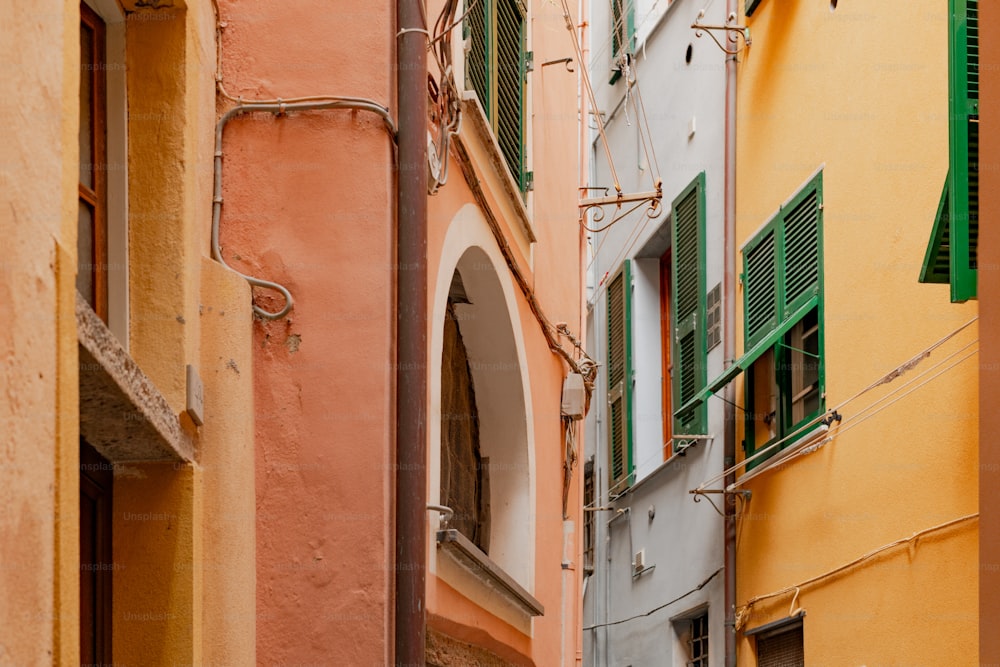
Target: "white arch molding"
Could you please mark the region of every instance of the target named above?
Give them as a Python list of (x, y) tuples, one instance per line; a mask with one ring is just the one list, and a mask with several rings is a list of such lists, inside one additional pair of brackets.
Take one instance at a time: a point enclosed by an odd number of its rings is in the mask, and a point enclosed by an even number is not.
[[(428, 503), (440, 504), (441, 462), (441, 372), (444, 326), (448, 294), (454, 272), (458, 269), (471, 305), (456, 305), (456, 315), (469, 358), (480, 422), (480, 445), (483, 456), (490, 457), (491, 511), (490, 558), (529, 591), (534, 590), (535, 485), (534, 480), (535, 451), (533, 422), (530, 418), (531, 388), (516, 291), (502, 254), (483, 215), (474, 204), (467, 204), (454, 215), (445, 237), (435, 279), (431, 317), (428, 429)], [(437, 551), (433, 537), (437, 527), (434, 514), (430, 522), (431, 534), (428, 570), (437, 574)]]

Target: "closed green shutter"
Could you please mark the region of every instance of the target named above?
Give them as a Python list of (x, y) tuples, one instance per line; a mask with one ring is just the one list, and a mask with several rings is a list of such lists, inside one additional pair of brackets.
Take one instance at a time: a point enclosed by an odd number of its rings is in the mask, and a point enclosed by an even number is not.
[(672, 298), (674, 355), (673, 366), (674, 424), (674, 432), (679, 435), (701, 434), (704, 430), (705, 406), (703, 402), (691, 403), (706, 384), (706, 354), (705, 253), (705, 177), (703, 172), (674, 200), (672, 208), (673, 292)]
[(488, 74), (489, 52), (488, 48), (487, 9), (487, 3), (483, 0), (467, 0), (473, 3), (466, 19), (466, 25), (469, 35), (469, 49), (466, 59), (466, 87), (474, 90), (488, 116), (493, 97), (490, 93), (490, 80)]
[(626, 259), (622, 268), (609, 283), (607, 294), (608, 320), (608, 355), (607, 362), (609, 417), (608, 421), (609, 489), (620, 492), (626, 488), (634, 465), (632, 458), (632, 426), (631, 403), (632, 375), (631, 342), (631, 263)]
[(497, 61), (496, 65), (497, 79), (496, 91), (497, 95), (495, 126), (500, 148), (518, 184), (523, 188), (523, 152), (524, 82), (525, 78), (524, 63), (524, 10), (520, 0), (497, 0)]
[(496, 137), (502, 154), (514, 178), (523, 193), (527, 188), (525, 166), (526, 56), (526, 10), (522, 0), (480, 0), (472, 6), (465, 21), (470, 43), (466, 58), (466, 87), (475, 91)]
[(979, 37), (977, 0), (950, 0), (949, 46), (951, 57), (949, 72), (949, 125), (950, 137), (949, 216), (951, 291), (951, 300), (956, 303), (975, 297), (977, 292), (978, 196), (978, 111), (979, 89)]

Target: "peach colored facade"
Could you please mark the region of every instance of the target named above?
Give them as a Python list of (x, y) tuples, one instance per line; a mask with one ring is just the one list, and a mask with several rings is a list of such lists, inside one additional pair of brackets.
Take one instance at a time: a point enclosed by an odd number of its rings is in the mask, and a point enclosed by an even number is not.
[[(52, 0), (31, 5), (5, 3), (0, 48), (10, 69), (0, 80), (9, 139), (1, 143), (0, 184), (6, 196), (0, 220), (8, 251), (0, 264), (0, 373), (3, 395), (0, 405), (0, 622), (0, 664), (233, 665), (381, 665), (394, 663), (396, 299), (396, 4), (235, 2), (231, 0)], [(442, 514), (427, 510), (427, 664), (573, 665), (579, 660), (579, 465), (564, 488), (568, 428), (559, 407), (568, 365), (549, 348), (553, 340), (579, 361), (580, 355), (554, 324), (581, 335), (580, 237), (577, 222), (577, 76), (561, 64), (526, 74), (525, 165), (535, 173), (534, 190), (521, 193), (471, 92), (462, 99), (463, 121), (448, 156), (451, 179), (428, 199), (428, 503), (440, 502), (441, 339), (450, 286), (457, 269), (473, 300), (460, 320), (478, 393), (483, 447), (491, 459), (492, 549), (472, 564), (437, 539)], [(562, 58), (573, 47), (561, 10), (539, 0), (527, 7), (526, 33), (537, 63)], [(238, 113), (252, 101), (327, 95), (372, 99), (367, 109)], [(95, 216), (106, 224), (107, 257), (98, 262), (85, 255), (91, 233), (84, 223), (83, 165), (104, 179)], [(213, 213), (219, 221), (221, 258), (236, 270), (285, 285), (295, 300), (290, 314), (273, 320), (259, 315), (285, 306), (278, 291), (251, 287), (213, 256)], [(83, 503), (90, 473), (107, 473), (107, 522)], [(90, 273), (107, 278), (107, 312), (77, 292), (77, 276)], [(92, 126), (106, 152), (88, 159), (81, 132)], [(85, 25), (100, 25), (93, 59), (86, 62)], [(107, 558), (82, 554), (110, 534)], [(101, 81), (98, 92), (81, 93), (83, 80)], [(454, 57), (461, 68), (463, 40), (456, 37)]]
[[(287, 286), (296, 303), (287, 318), (254, 321), (257, 548), (257, 656), (265, 664), (386, 664), (393, 660), (395, 303), (395, 172), (393, 143), (377, 114), (352, 109), (238, 117), (225, 129), (222, 253), (240, 271)], [(472, 97), (463, 101), (463, 121), (448, 156), (450, 179), (428, 201), (428, 503), (440, 503), (441, 350), (445, 308), (453, 275), (458, 269), (477, 310), (461, 322), (479, 402), (482, 437), (493, 462), (493, 547), (489, 557), (545, 610), (535, 617), (496, 591), (496, 582), (448, 555), (437, 543), (438, 513), (427, 511), (428, 664), (574, 664), (578, 654), (577, 509), (562, 512), (564, 439), (559, 402), (567, 366), (550, 350), (540, 326), (506, 263), (508, 257), (527, 278), (547, 318), (580, 333), (580, 241), (576, 210), (577, 78), (565, 68), (537, 68), (527, 76), (527, 159), (536, 176), (534, 190), (522, 198), (505, 165), (493, 135)], [(394, 4), (315, 3), (293, 10), (281, 4), (221, 2), (223, 77), (228, 94), (246, 100), (332, 95), (366, 98), (390, 109), (395, 118)], [(572, 44), (560, 9), (535, 1), (528, 9), (528, 38), (537, 63), (562, 57)], [(279, 295), (260, 289), (256, 303), (274, 312), (283, 305)], [(454, 58), (462, 67), (462, 43), (457, 37)], [(581, 493), (574, 475), (569, 498)], [(435, 17), (442, 5), (432, 2), (427, 13)]]

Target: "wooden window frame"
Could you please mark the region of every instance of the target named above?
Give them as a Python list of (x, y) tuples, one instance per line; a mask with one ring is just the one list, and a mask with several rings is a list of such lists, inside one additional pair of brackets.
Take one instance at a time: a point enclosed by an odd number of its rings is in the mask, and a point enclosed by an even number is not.
[[(94, 293), (84, 296), (104, 322), (108, 322), (108, 279), (107, 184), (106, 180), (107, 150), (106, 26), (104, 20), (85, 3), (81, 2), (80, 7), (81, 32), (85, 28), (93, 32), (93, 54), (84, 61), (81, 47), (80, 75), (90, 77), (91, 96), (89, 100), (80, 100), (81, 105), (88, 103), (93, 130), (90, 139), (92, 155), (89, 165), (93, 187), (78, 182), (78, 196), (79, 206), (86, 206), (92, 210), (93, 229), (92, 234), (92, 254), (90, 258), (78, 257), (78, 270), (90, 270)], [(85, 158), (81, 155), (81, 163)]]
[[(80, 442), (80, 602), (80, 646), (81, 664), (113, 665), (112, 652), (113, 549), (112, 544), (113, 506), (113, 465), (101, 455), (81, 437)], [(93, 513), (86, 511), (93, 506)]]
[(672, 284), (672, 250), (668, 249), (661, 257), (659, 269), (660, 283), (661, 358), (662, 362), (661, 379), (663, 441), (663, 461), (667, 460), (673, 455), (674, 451), (672, 444), (673, 430), (673, 367), (672, 350), (671, 346), (672, 332), (671, 288)]

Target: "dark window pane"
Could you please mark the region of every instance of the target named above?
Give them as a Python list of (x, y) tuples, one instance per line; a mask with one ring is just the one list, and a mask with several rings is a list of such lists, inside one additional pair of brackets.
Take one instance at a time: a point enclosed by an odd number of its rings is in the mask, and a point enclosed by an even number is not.
[(81, 25), (80, 32), (81, 56), (80, 87), (80, 106), (79, 145), (80, 158), (79, 177), (80, 183), (92, 189), (94, 188), (93, 169), (94, 156), (93, 151), (94, 122), (93, 105), (93, 80), (95, 60), (94, 56), (95, 42), (93, 29), (86, 25)]
[(84, 201), (80, 201), (78, 219), (78, 240), (77, 245), (78, 255), (77, 290), (81, 293), (91, 306), (96, 308), (95, 301), (94, 246), (94, 212), (93, 207)]

